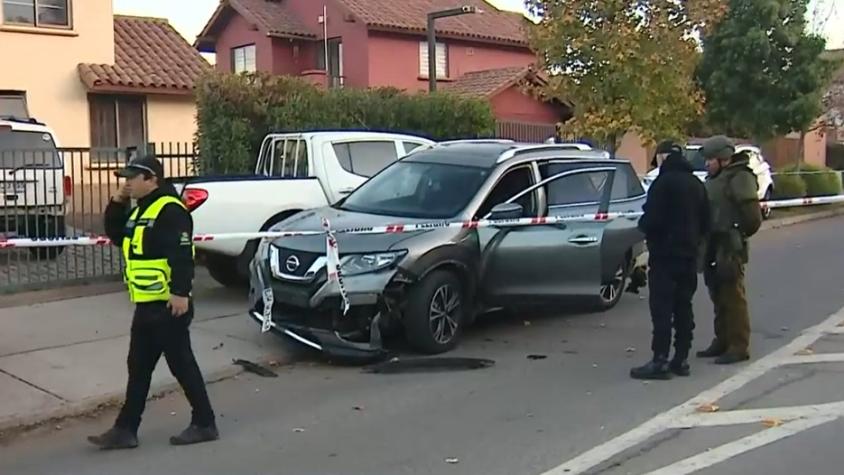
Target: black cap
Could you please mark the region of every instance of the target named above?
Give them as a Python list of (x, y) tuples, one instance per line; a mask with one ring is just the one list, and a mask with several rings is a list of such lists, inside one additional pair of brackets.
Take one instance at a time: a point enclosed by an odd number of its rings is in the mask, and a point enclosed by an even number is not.
[(682, 153), (683, 149), (672, 140), (664, 140), (658, 144), (655, 153), (657, 154), (661, 154)]
[(128, 165), (124, 168), (115, 172), (115, 176), (126, 178), (132, 178), (138, 175), (143, 174), (160, 178), (164, 178), (164, 171), (162, 163), (152, 155), (149, 155), (131, 160)]

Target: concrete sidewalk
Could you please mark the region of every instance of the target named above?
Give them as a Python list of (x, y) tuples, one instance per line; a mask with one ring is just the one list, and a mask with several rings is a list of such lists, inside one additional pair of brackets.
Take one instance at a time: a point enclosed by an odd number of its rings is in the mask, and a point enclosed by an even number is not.
[[(0, 309), (0, 431), (86, 412), (104, 404), (122, 401), (127, 377), (126, 363), (132, 309), (125, 292), (113, 293), (38, 304)], [(192, 326), (192, 345), (206, 380), (213, 381), (236, 374), (242, 368), (232, 364), (232, 359), (289, 362), (288, 347), (277, 336), (261, 334), (259, 327), (245, 315), (246, 299), (244, 293), (222, 288), (200, 274), (196, 287), (196, 312)], [(178, 387), (162, 357), (154, 373), (151, 395)]]

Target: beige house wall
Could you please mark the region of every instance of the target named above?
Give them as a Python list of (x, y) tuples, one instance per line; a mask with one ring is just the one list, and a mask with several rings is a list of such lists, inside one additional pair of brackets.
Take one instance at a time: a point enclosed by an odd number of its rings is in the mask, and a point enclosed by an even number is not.
[(649, 152), (650, 148), (646, 146), (644, 142), (639, 135), (633, 132), (627, 132), (624, 136), (619, 147), (616, 151), (616, 156), (630, 161), (638, 175), (644, 175), (648, 170), (651, 157)]
[[(114, 41), (112, 0), (72, 0), (72, 20), (73, 26), (71, 30), (17, 27), (0, 24), (0, 89), (26, 90), (28, 106), (31, 115), (51, 127), (55, 131), (59, 145), (71, 147), (87, 147), (90, 143), (89, 114), (86, 90), (78, 75), (77, 68), (78, 63), (114, 64)], [(2, 3), (0, 3), (0, 18), (2, 18)]]

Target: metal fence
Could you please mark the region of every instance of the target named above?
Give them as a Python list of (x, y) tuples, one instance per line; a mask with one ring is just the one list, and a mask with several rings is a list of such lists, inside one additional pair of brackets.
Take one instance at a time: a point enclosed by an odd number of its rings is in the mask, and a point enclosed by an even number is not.
[[(17, 149), (0, 151), (0, 186), (4, 200), (0, 208), (0, 231), (6, 237), (30, 237), (45, 238), (63, 236), (98, 235), (104, 232), (103, 216), (109, 200), (120, 188), (122, 180), (113, 174), (139, 152), (137, 148), (117, 149), (62, 148), (57, 150)], [(115, 247), (70, 246), (52, 248), (0, 249), (0, 293), (39, 289), (61, 285), (120, 279), (122, 264), (119, 250)], [(195, 149), (191, 144), (179, 143), (147, 145), (163, 163), (166, 177), (189, 176), (194, 175), (196, 156)]]
[(554, 124), (535, 124), (529, 123), (500, 121), (496, 123), (496, 138), (508, 139), (525, 142), (535, 142), (542, 143), (547, 139), (556, 135), (556, 129)]

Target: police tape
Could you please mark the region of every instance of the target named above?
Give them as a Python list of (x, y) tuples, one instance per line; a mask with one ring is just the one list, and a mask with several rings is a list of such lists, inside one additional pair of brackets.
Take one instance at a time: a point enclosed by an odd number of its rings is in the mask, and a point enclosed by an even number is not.
[[(418, 223), (392, 224), (385, 226), (356, 227), (330, 230), (334, 245), (336, 234), (385, 234), (406, 233), (448, 228), (473, 229), (496, 227), (514, 227), (561, 224), (573, 222), (607, 222), (622, 218), (633, 219), (641, 216), (642, 212), (624, 212), (620, 213), (597, 213), (563, 216), (464, 221), (437, 221)], [(58, 237), (52, 238), (0, 238), (0, 249), (39, 247), (85, 246), (105, 246), (113, 244), (107, 236), (85, 236)], [(244, 240), (263, 239), (273, 239), (289, 237), (327, 235), (326, 224), (328, 220), (323, 220), (323, 230), (246, 232), (207, 234), (197, 234), (193, 236), (193, 242), (205, 242), (232, 239)], [(772, 209), (844, 203), (844, 195), (769, 201), (760, 203), (763, 208)]]

